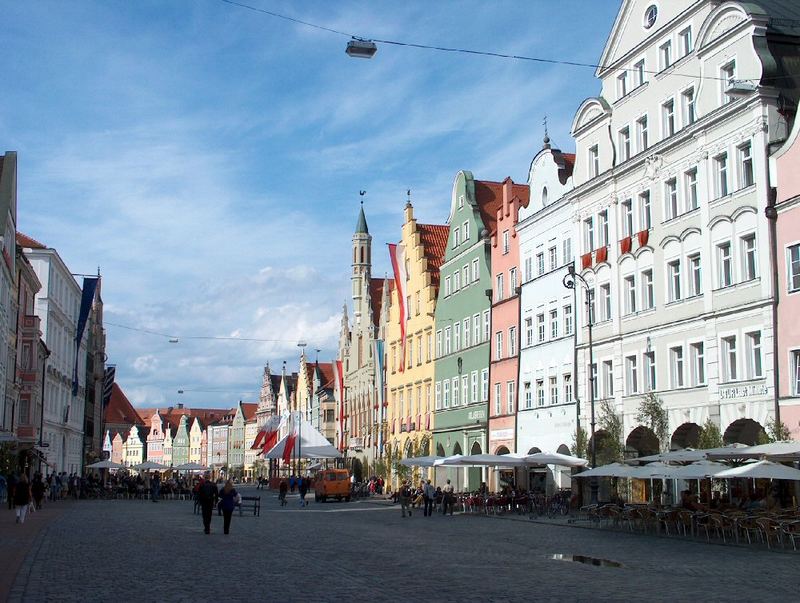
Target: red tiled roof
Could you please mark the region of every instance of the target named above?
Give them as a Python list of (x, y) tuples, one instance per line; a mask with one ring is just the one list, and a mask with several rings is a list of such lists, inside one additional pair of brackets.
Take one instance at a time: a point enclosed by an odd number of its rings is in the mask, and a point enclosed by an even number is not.
[(104, 411), (104, 423), (109, 424), (143, 425), (146, 423), (141, 418), (117, 383), (113, 383), (112, 390), (109, 401)]
[(382, 306), (383, 285), (385, 280), (388, 280), (389, 286), (393, 286), (394, 279), (372, 278), (371, 277), (369, 285), (371, 302), (373, 313), (372, 319), (374, 325), (378, 326), (380, 322), (380, 318)]
[(241, 403), (242, 408), (245, 421), (248, 421), (255, 416), (258, 405), (257, 403)]
[(575, 154), (561, 153), (565, 163), (565, 167), (559, 172), (559, 179), (561, 184), (565, 184), (568, 178), (573, 174), (575, 162)]
[[(496, 229), (497, 213), (502, 205), (503, 199), (503, 184), (498, 182), (475, 180), (475, 190), (476, 200), (485, 227), (492, 235)], [(518, 197), (522, 203), (523, 206), (527, 207), (530, 197), (529, 186), (521, 184), (512, 184), (512, 197)]]
[(16, 245), (26, 248), (39, 249), (46, 249), (47, 246), (21, 232), (16, 232)]
[(322, 389), (332, 389), (334, 386), (334, 381), (335, 375), (334, 370), (333, 363), (318, 363), (320, 374), (320, 381)]
[(235, 409), (199, 409), (170, 407), (165, 409), (150, 408), (136, 409), (136, 411), (141, 418), (149, 424), (150, 419), (157, 410), (160, 416), (173, 428), (177, 428), (180, 422), (180, 417), (187, 414), (187, 425), (190, 427), (195, 417), (200, 419), (202, 425), (206, 426), (220, 420), (226, 415), (235, 413)]
[(418, 224), (420, 239), (423, 245), (424, 253), (427, 263), (427, 268), (431, 275), (431, 281), (434, 287), (438, 289), (439, 283), (439, 273), (440, 267), (443, 262), (449, 234), (449, 226), (445, 225), (427, 224)]

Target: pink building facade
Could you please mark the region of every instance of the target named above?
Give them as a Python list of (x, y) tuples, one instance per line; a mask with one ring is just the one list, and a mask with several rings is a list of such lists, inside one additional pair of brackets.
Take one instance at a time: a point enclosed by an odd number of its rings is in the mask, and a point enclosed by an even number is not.
[(788, 427), (794, 440), (800, 440), (800, 318), (800, 237), (800, 120), (796, 119), (791, 133), (786, 142), (771, 158), (772, 181), (776, 184), (776, 207), (777, 211), (776, 232), (776, 262), (778, 289), (777, 321), (778, 325), (777, 357), (778, 385), (781, 421)]
[(164, 435), (162, 418), (157, 409), (150, 418), (150, 430), (147, 437), (146, 448), (146, 459), (158, 463), (162, 463), (163, 457), (163, 451)]
[[(502, 203), (498, 211), (496, 229), (492, 234), (491, 263), (493, 294), (491, 312), (492, 332), (490, 358), (489, 426), (488, 453), (493, 454), (504, 454), (517, 451), (515, 445), (520, 332), (519, 319), (519, 288), (522, 283), (519, 265), (519, 243), (516, 229), (520, 207), (527, 207), (529, 200), (529, 190), (527, 186), (514, 184), (508, 177), (503, 183)], [(498, 472), (491, 487), (498, 489), (503, 485), (503, 478), (509, 481), (512, 475), (511, 471), (507, 477)]]

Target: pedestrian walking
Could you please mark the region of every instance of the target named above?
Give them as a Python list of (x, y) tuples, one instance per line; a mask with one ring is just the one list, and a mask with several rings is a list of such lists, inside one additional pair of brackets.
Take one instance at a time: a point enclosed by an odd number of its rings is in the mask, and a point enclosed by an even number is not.
[(34, 476), (34, 480), (31, 485), (31, 492), (35, 506), (36, 510), (41, 510), (44, 496), (46, 488), (40, 474)]
[(30, 486), (25, 475), (22, 474), (16, 484), (14, 491), (13, 501), (16, 512), (16, 523), (23, 524), (31, 502), (31, 495)]
[(287, 504), (286, 498), (288, 490), (288, 485), (286, 479), (280, 481), (279, 488), (279, 502), (282, 507)]
[(160, 473), (156, 472), (151, 481), (151, 498), (152, 502), (158, 502), (160, 496), (161, 482)]
[(289, 479), (289, 483), (290, 493), (294, 493), (296, 483), (295, 476), (291, 475)]
[(442, 511), (443, 515), (447, 514), (448, 507), (449, 507), (450, 515), (453, 516), (454, 496), (454, 490), (450, 480), (448, 479), (444, 488), (443, 489), (443, 494)]
[(412, 513), (410, 506), (411, 493), (411, 489), (409, 484), (407, 480), (404, 480), (401, 485), (399, 492), (399, 501), (400, 501), (402, 517), (406, 517), (406, 511), (408, 511), (408, 516), (411, 517)]
[(199, 486), (197, 494), (197, 500), (201, 510), (205, 534), (210, 534), (210, 528), (213, 509), (219, 497), (219, 492), (215, 483), (211, 481), (210, 474), (206, 474), (205, 478)]
[(299, 477), (299, 483), (298, 488), (300, 496), (300, 506), (303, 507), (307, 506), (306, 496), (309, 488), (309, 481), (307, 477)]
[(436, 495), (435, 489), (430, 480), (425, 483), (423, 490), (424, 502), (424, 516), (428, 517), (432, 515), (433, 511), (433, 506), (435, 501)]
[(236, 506), (241, 500), (240, 496), (233, 486), (233, 482), (228, 478), (220, 495), (223, 518), (224, 535), (228, 535), (229, 533), (232, 514)]

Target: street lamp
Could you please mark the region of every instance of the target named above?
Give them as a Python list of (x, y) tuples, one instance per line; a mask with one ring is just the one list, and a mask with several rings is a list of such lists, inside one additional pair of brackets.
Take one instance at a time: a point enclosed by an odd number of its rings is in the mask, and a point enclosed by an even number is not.
[[(591, 469), (596, 467), (595, 410), (595, 378), (594, 373), (592, 329), (593, 325), (593, 318), (589, 297), (590, 288), (583, 276), (576, 272), (573, 264), (569, 264), (567, 273), (563, 279), (563, 285), (567, 288), (576, 291), (576, 282), (580, 282), (586, 290), (587, 294), (588, 339), (589, 357), (588, 371), (590, 387), (589, 390), (590, 399), (591, 419), (590, 425), (591, 433)], [(598, 483), (596, 477), (592, 477), (590, 482), (591, 494), (591, 503), (595, 505), (598, 501)], [(576, 376), (576, 386), (577, 384), (577, 374)]]

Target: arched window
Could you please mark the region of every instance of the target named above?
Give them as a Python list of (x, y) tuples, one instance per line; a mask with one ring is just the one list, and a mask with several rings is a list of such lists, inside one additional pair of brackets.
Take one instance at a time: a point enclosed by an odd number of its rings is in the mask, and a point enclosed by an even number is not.
[(548, 192), (547, 187), (543, 187), (542, 194), (542, 205), (547, 205), (548, 201)]
[(363, 265), (365, 258), (364, 251), (364, 247), (360, 247), (360, 263), (362, 263)]

